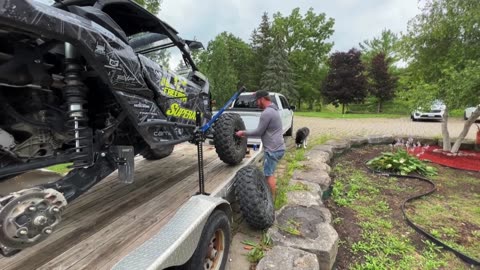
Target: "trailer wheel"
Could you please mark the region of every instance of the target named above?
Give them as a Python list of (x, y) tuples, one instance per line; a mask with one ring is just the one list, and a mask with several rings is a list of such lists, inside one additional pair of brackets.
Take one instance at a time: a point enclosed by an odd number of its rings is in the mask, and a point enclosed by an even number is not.
[(190, 259), (182, 269), (193, 270), (217, 270), (224, 269), (226, 264), (229, 252), (230, 242), (231, 237), (230, 224), (227, 214), (223, 211), (219, 210), (215, 210), (208, 219), (203, 230), (199, 243), (194, 253)]
[(273, 225), (275, 219), (274, 204), (270, 188), (266, 182), (265, 176), (260, 169), (253, 165), (243, 167), (237, 173), (234, 180), (235, 196), (238, 203), (239, 203), (240, 209), (248, 224), (254, 228), (263, 230)]
[(164, 146), (161, 148), (157, 149), (153, 149), (148, 146), (147, 145), (146, 149), (141, 152), (141, 154), (145, 159), (150, 160), (158, 160), (164, 158), (168, 156), (172, 153), (174, 149), (174, 145), (167, 145), (169, 146)]
[(216, 151), (220, 159), (224, 162), (230, 165), (235, 165), (240, 163), (245, 156), (247, 147), (247, 138), (243, 137), (241, 138), (236, 136), (234, 132), (241, 130), (245, 130), (245, 125), (240, 115), (233, 113), (226, 113), (221, 115), (215, 123), (214, 128), (214, 143)]

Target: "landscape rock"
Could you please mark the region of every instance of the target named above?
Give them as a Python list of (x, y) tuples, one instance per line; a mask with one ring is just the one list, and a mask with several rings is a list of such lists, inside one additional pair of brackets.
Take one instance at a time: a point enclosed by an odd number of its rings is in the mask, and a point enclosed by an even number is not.
[(325, 190), (330, 186), (332, 181), (329, 175), (326, 171), (320, 170), (311, 170), (307, 171), (297, 170), (293, 172), (292, 178), (293, 180), (297, 180), (306, 181), (314, 183), (319, 184), (321, 189)]
[(308, 155), (313, 154), (316, 152), (325, 152), (329, 155), (328, 159), (331, 159), (333, 156), (333, 147), (331, 145), (327, 145), (323, 144), (324, 145), (318, 145), (312, 148), (308, 153)]
[(338, 249), (338, 243), (339, 239), (338, 234), (324, 215), (324, 213), (319, 206), (306, 207), (302, 206), (285, 206), (277, 213), (276, 222), (277, 226), (272, 226), (268, 231), (275, 245), (286, 246), (306, 251), (317, 255), (320, 269), (332, 269)]
[(370, 144), (390, 144), (395, 143), (395, 140), (393, 136), (391, 135), (368, 135), (367, 137), (369, 145)]
[(300, 163), (304, 168), (302, 169), (306, 171), (315, 170), (321, 170), (326, 172), (329, 173), (331, 172), (331, 168), (328, 164), (324, 162), (320, 162), (319, 160), (312, 159), (308, 159), (304, 161), (301, 161)]
[(338, 140), (330, 140), (325, 143), (327, 145), (328, 145), (332, 146), (332, 150), (334, 154), (335, 155), (339, 155), (343, 153), (351, 148), (350, 142), (348, 140), (340, 139)]
[(348, 139), (350, 143), (351, 147), (357, 147), (362, 146), (368, 144), (368, 138), (363, 136), (355, 136), (348, 138)]
[(317, 255), (310, 253), (297, 249), (289, 247), (280, 246), (276, 246), (269, 250), (258, 264), (256, 268), (258, 270), (280, 270), (278, 269), (287, 270), (320, 270)]
[(322, 205), (321, 197), (322, 191), (319, 185), (317, 184), (305, 181), (297, 181), (293, 180), (289, 182), (292, 185), (301, 185), (308, 190), (292, 190), (287, 193), (287, 205), (296, 205), (308, 207), (316, 205), (317, 206)]

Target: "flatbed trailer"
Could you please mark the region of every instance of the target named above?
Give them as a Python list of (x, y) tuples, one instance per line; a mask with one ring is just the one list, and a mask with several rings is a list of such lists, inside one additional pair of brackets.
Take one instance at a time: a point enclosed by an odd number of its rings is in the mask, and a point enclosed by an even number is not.
[[(162, 261), (171, 260), (173, 256), (178, 256), (180, 261), (185, 259), (185, 250), (174, 250), (182, 246), (182, 238), (166, 240), (171, 230), (176, 228), (184, 230), (200, 229), (194, 224), (181, 224), (184, 219), (176, 214), (179, 209), (191, 217), (189, 223), (213, 210), (201, 208), (200, 202), (210, 203), (202, 195), (194, 196), (199, 189), (198, 178), (197, 150), (195, 145), (186, 143), (177, 146), (172, 156), (156, 161), (148, 161), (139, 157), (135, 157), (135, 180), (131, 185), (119, 182), (116, 171), (109, 176), (67, 207), (59, 228), (46, 240), (11, 257), (0, 257), (0, 270), (19, 269), (132, 269), (129, 265), (135, 264), (135, 269), (162, 269)], [(231, 192), (235, 173), (243, 167), (254, 164), (260, 166), (263, 156), (261, 149), (251, 150), (239, 165), (233, 166), (226, 165), (217, 157), (214, 147), (205, 144), (203, 153), (205, 178), (205, 190), (211, 194), (207, 197), (217, 202), (223, 198), (231, 201)], [(150, 249), (156, 245), (152, 239), (163, 245), (170, 242), (170, 247), (159, 247), (158, 256), (154, 264), (141, 249), (156, 253)], [(171, 235), (187, 235), (187, 231), (179, 231)], [(200, 203), (198, 209), (192, 208), (192, 204)]]

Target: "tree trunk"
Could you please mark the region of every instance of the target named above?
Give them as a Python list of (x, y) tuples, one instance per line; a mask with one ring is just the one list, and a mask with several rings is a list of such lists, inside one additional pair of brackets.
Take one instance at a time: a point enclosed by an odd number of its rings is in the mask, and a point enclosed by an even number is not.
[(314, 100), (311, 100), (309, 103), (309, 111), (313, 111), (314, 104)]
[(452, 153), (456, 153), (458, 152), (461, 145), (461, 144), (468, 133), (472, 124), (473, 124), (480, 115), (480, 105), (478, 105), (476, 109), (472, 114), (469, 119), (465, 122), (464, 127), (462, 131), (456, 141), (451, 150)]
[(345, 104), (342, 104), (342, 116), (345, 112)]
[(298, 105), (296, 109), (296, 111), (300, 111), (301, 107), (301, 100), (299, 97), (298, 101), (297, 105)]
[(381, 111), (381, 106), (382, 108), (381, 102), (379, 99), (377, 109), (377, 113), (380, 113)]
[(443, 150), (446, 151), (450, 151), (451, 149), (451, 145), (449, 133), (448, 128), (448, 108), (446, 108), (444, 112), (442, 125), (441, 126), (442, 130), (443, 144)]

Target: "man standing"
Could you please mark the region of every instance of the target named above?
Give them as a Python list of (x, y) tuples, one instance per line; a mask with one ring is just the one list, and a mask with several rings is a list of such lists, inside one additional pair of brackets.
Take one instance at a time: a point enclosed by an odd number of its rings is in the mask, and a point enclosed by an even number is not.
[(273, 102), (272, 104), (268, 91), (260, 90), (255, 93), (256, 102), (259, 108), (263, 110), (261, 114), (258, 126), (255, 130), (237, 131), (236, 135), (240, 137), (249, 136), (261, 137), (262, 144), (265, 150), (264, 165), (264, 173), (273, 195), (275, 198), (276, 190), (276, 180), (274, 174), (277, 164), (284, 155), (286, 149), (283, 137), (283, 132), (281, 120), (278, 108)]

